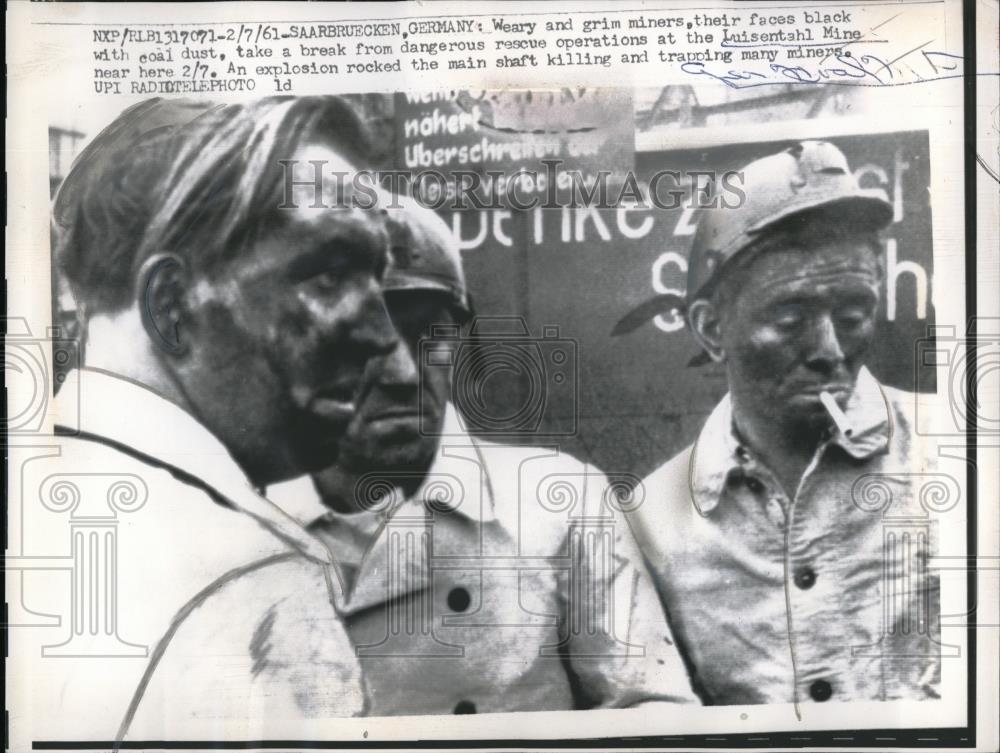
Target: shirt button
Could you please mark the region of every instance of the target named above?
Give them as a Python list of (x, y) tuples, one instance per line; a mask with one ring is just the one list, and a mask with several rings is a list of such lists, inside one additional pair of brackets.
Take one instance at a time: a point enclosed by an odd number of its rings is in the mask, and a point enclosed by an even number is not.
[(453, 713), (457, 715), (460, 714), (473, 714), (477, 713), (477, 709), (475, 703), (467, 700), (462, 700), (455, 705)]
[(817, 702), (823, 702), (828, 700), (832, 695), (832, 688), (829, 682), (822, 680), (816, 680), (810, 685), (809, 692), (812, 699)]
[(761, 493), (764, 489), (762, 482), (756, 478), (751, 476), (746, 478), (746, 484), (748, 488), (752, 493), (757, 494)]
[(810, 566), (805, 566), (795, 571), (793, 579), (796, 586), (801, 589), (806, 590), (810, 589), (816, 581), (816, 573)]
[(457, 587), (451, 590), (447, 596), (447, 606), (454, 612), (464, 612), (469, 606), (471, 602), (471, 598), (469, 593), (465, 588)]

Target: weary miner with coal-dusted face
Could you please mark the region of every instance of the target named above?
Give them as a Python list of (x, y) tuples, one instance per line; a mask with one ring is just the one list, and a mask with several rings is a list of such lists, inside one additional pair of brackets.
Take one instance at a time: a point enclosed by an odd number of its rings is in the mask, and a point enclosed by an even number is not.
[[(102, 740), (127, 727), (157, 658), (151, 653), (178, 618), (237, 569), (274, 555), (293, 570), (308, 561), (325, 572), (333, 559), (325, 546), (259, 492), (265, 485), (323, 467), (335, 453), (354, 412), (353, 398), (368, 360), (391, 350), (396, 341), (380, 290), (389, 247), (381, 209), (363, 210), (347, 197), (339, 203), (287, 195), (283, 161), (317, 160), (328, 172), (360, 170), (365, 156), (365, 129), (348, 104), (337, 97), (272, 97), (245, 104), (215, 105), (179, 100), (148, 100), (125, 111), (83, 151), (56, 195), (53, 212), (56, 262), (72, 290), (80, 321), (83, 368), (70, 372), (59, 400), (79, 397), (79, 405), (60, 405), (58, 431), (67, 435), (58, 462), (69, 473), (115, 472), (134, 486), (127, 533), (112, 552), (86, 552), (95, 563), (114, 557), (118, 578), (112, 598), (120, 617), (83, 635), (45, 679), (67, 718), (88, 718)], [(297, 692), (280, 680), (309, 654), (289, 658), (280, 670), (251, 673), (242, 665), (197, 664), (173, 689), (168, 705), (155, 700), (154, 729), (144, 728), (147, 739), (165, 739), (175, 719), (267, 718), (276, 732), (290, 717), (301, 718)], [(314, 694), (311, 709), (343, 713), (359, 683), (359, 669), (323, 588), (315, 603), (311, 641), (324, 649), (325, 687), (336, 699)], [(115, 673), (96, 672), (73, 656), (118, 655)], [(253, 680), (220, 693), (217, 683), (236, 676)], [(269, 595), (261, 590), (241, 598), (247, 607)]]
[(749, 254), (737, 261), (709, 297), (696, 299), (689, 308), (697, 337), (711, 356), (724, 363), (736, 414), (745, 417), (746, 431), (767, 431), (756, 443), (772, 448), (774, 466), (780, 467), (787, 486), (793, 487), (812, 454), (808, 450), (831, 425), (830, 416), (820, 397), (825, 390), (843, 410), (852, 396), (874, 334), (881, 277), (878, 240), (817, 214), (807, 225), (774, 232), (768, 252)]
[[(686, 672), (640, 556), (620, 515), (606, 563), (585, 542), (600, 538), (596, 528), (579, 529), (577, 523), (609, 516), (607, 479), (599, 470), (551, 448), (504, 445), (470, 434), (457, 407), (462, 395), (453, 382), (479, 370), (442, 367), (457, 362), (461, 327), (470, 320), (471, 308), (457, 243), (446, 221), (410, 198), (395, 197), (402, 207), (388, 210), (391, 259), (382, 287), (400, 341), (394, 351), (371, 361), (357, 395), (357, 409), (332, 466), (310, 477), (271, 488), (268, 495), (335, 551), (345, 590), (337, 606), (359, 656), (365, 682), (366, 713), (373, 715), (483, 713), (695, 702)], [(571, 513), (549, 495), (578, 500)], [(537, 563), (562, 559), (558, 572)], [(289, 609), (298, 603), (307, 615), (309, 603), (288, 600)], [(464, 556), (469, 566), (454, 566)]]
[[(932, 546), (926, 539), (901, 553), (884, 549), (882, 510), (873, 510), (860, 487), (867, 477), (892, 477), (895, 512), (921, 508), (905, 476), (914, 463), (910, 396), (880, 384), (864, 366), (874, 333), (882, 276), (879, 231), (891, 221), (892, 207), (882, 196), (859, 189), (843, 155), (829, 142), (805, 142), (747, 165), (743, 171), (746, 201), (740, 208), (703, 210), (691, 253), (686, 311), (691, 332), (708, 357), (723, 366), (730, 390), (709, 417), (693, 445), (647, 477), (641, 486), (645, 501), (632, 516), (699, 695), (712, 704), (791, 703), (934, 698), (939, 680), (939, 649), (931, 626), (936, 624), (937, 586), (925, 573)], [(894, 620), (913, 620), (913, 631), (883, 621), (883, 597), (898, 590), (906, 595)], [(917, 573), (908, 589), (893, 581)]]
[(270, 98), (245, 106), (213, 107), (185, 102), (148, 101), (128, 111), (86, 151), (58, 193), (55, 220), (62, 238), (59, 259), (84, 315), (85, 364), (137, 380), (184, 409), (215, 435), (258, 487), (323, 466), (353, 416), (353, 395), (368, 359), (390, 349), (394, 337), (381, 295), (380, 278), (387, 262), (388, 243), (382, 211), (361, 208), (335, 180), (311, 182), (313, 160), (329, 175), (357, 170), (366, 146), (363, 128), (346, 102), (331, 97)]

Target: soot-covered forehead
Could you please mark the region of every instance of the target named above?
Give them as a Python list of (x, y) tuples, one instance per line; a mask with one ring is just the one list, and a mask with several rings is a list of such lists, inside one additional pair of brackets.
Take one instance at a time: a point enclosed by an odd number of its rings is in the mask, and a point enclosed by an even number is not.
[[(717, 303), (724, 303), (738, 295), (747, 288), (747, 280), (753, 266), (770, 262), (776, 254), (781, 254), (781, 264), (790, 277), (806, 272), (821, 255), (825, 264), (837, 267), (843, 265), (870, 266), (872, 272), (881, 276), (883, 248), (877, 225), (871, 222), (862, 209), (860, 215), (851, 208), (825, 206), (790, 217), (766, 230), (753, 242), (719, 267), (710, 282), (701, 289), (698, 298), (711, 299)], [(754, 295), (763, 291), (746, 290)]]

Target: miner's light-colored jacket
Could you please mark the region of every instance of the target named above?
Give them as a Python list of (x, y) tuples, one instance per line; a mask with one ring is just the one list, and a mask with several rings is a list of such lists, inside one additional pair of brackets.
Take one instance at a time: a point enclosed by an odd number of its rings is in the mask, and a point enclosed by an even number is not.
[[(640, 491), (645, 497), (632, 519), (670, 613), (674, 633), (693, 670), (695, 684), (709, 704), (741, 704), (937, 698), (941, 650), (938, 639), (938, 579), (928, 568), (943, 507), (925, 504), (922, 484), (943, 481), (932, 473), (934, 449), (915, 434), (911, 415), (914, 396), (878, 384), (864, 369), (846, 411), (854, 430), (850, 438), (833, 432), (819, 446), (793, 499), (786, 497), (771, 473), (734, 434), (728, 395), (713, 411), (694, 445), (645, 478)], [(949, 504), (958, 502), (955, 488)]]
[[(20, 532), (12, 568), (23, 570), (20, 600), (28, 613), (11, 621), (39, 625), (11, 629), (13, 672), (28, 685), (25, 695), (43, 717), (47, 739), (113, 739), (148, 666), (172, 624), (200, 592), (211, 591), (226, 574), (269, 556), (330, 558), (324, 546), (287, 515), (257, 493), (226, 450), (201, 424), (174, 404), (139, 384), (94, 369), (72, 371), (59, 393), (56, 432), (38, 459), (21, 464), (19, 503), (12, 515)], [(141, 735), (147, 739), (175, 739), (197, 731), (184, 725), (194, 707), (216, 711), (216, 719), (245, 714), (251, 698), (234, 698), (230, 709), (204, 696), (193, 681), (168, 697), (161, 697)], [(284, 684), (272, 685), (272, 676), (260, 675), (242, 689), (298, 714)], [(358, 679), (348, 649), (344, 663), (345, 689)], [(215, 664), (216, 673), (225, 665), (225, 657)]]
[[(477, 713), (627, 706), (655, 702), (692, 702), (696, 700), (658, 601), (624, 521), (601, 504), (606, 482), (602, 473), (552, 449), (502, 446), (471, 438), (451, 429), (424, 484), (410, 499), (385, 500), (375, 539), (363, 556), (348, 556), (352, 525), (364, 528), (373, 521), (325, 512), (310, 481), (269, 489), (269, 496), (311, 527), (333, 550), (343, 553), (342, 569), (354, 571), (353, 583), (335, 596), (335, 602), (361, 663), (365, 695), (364, 715)], [(287, 570), (268, 566), (246, 576), (245, 593), (284, 591), (284, 596), (254, 618), (254, 645), (245, 645), (258, 672), (283, 663), (291, 649), (309, 639), (309, 629), (328, 617), (315, 604), (326, 593), (318, 570), (305, 568), (291, 579)], [(205, 616), (164, 656), (164, 666), (175, 664), (179, 655), (200, 651), (213, 620), (227, 622), (232, 600), (204, 604)], [(451, 411), (447, 419), (454, 430), (457, 417)]]

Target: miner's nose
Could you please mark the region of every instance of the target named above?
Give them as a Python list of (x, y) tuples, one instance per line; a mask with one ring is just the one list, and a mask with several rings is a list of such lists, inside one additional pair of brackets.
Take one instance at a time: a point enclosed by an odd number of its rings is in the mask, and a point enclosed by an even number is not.
[(379, 382), (384, 386), (409, 387), (418, 385), (419, 379), (418, 367), (411, 348), (404, 339), (398, 339), (394, 348), (380, 359)]
[(810, 346), (809, 360), (810, 364), (819, 367), (841, 364), (845, 357), (836, 328), (831, 316), (827, 314), (820, 317), (815, 321)]
[(388, 313), (379, 283), (374, 279), (366, 287), (357, 311), (357, 322), (352, 333), (354, 343), (368, 353), (370, 357), (384, 356), (392, 352), (400, 341)]

